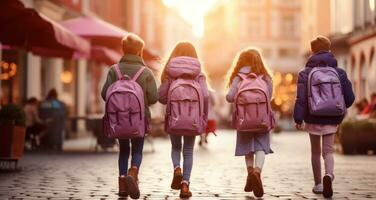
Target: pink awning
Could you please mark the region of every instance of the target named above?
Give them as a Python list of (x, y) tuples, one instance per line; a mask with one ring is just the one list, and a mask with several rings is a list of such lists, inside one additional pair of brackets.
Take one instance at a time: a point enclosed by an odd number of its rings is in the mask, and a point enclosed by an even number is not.
[(40, 14), (33, 9), (27, 8), (18, 0), (0, 0), (0, 42), (5, 44), (18, 46), (27, 48), (37, 54), (44, 56), (71, 57), (76, 50), (84, 54), (90, 54), (90, 43), (84, 39), (78, 36), (55, 22)]
[(86, 38), (90, 39), (92, 45), (97, 45), (104, 46), (120, 51), (121, 47), (121, 40), (124, 36), (128, 34), (128, 32), (122, 29), (104, 21), (98, 18), (86, 16), (80, 17), (64, 21), (61, 24), (76, 34)]

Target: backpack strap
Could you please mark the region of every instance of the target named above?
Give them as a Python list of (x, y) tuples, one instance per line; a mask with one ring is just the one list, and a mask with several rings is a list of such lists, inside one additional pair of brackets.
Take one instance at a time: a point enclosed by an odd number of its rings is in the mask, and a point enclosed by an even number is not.
[(130, 79), (129, 78), (129, 76), (125, 74), (126, 75), (122, 75), (121, 71), (120, 70), (119, 64), (115, 64), (114, 68), (116, 73), (116, 75), (119, 81), (120, 80), (124, 78)]
[(118, 79), (118, 80), (122, 79), (122, 75), (119, 67), (119, 64), (115, 64), (113, 67), (115, 71), (116, 75)]
[(143, 66), (136, 72), (137, 73), (133, 76), (132, 81), (136, 81), (140, 75), (141, 75), (145, 68), (145, 66)]

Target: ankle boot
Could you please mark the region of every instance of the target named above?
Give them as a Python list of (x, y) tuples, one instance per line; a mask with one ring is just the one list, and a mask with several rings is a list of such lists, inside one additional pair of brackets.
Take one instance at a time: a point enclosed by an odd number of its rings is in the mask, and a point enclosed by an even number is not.
[(137, 167), (131, 167), (128, 171), (128, 176), (126, 177), (125, 178), (126, 187), (131, 198), (136, 199), (138, 199), (140, 196), (140, 192), (138, 186), (138, 171)]
[(251, 178), (252, 172), (253, 174), (254, 168), (252, 167), (248, 167), (247, 169), (248, 173), (245, 188), (244, 186), (244, 191), (247, 192), (252, 192), (253, 190), (253, 186)]
[(189, 189), (189, 184), (185, 181), (184, 180), (181, 184), (180, 198), (189, 198), (193, 195), (192, 194)]
[(256, 167), (250, 177), (251, 180), (253, 185), (253, 192), (256, 197), (262, 197), (264, 193), (261, 177), (261, 169), (257, 167)]
[(118, 195), (122, 197), (124, 197), (128, 196), (126, 188), (125, 180), (125, 176), (120, 176), (118, 179), (119, 190)]
[(171, 188), (175, 190), (177, 190), (181, 189), (181, 184), (183, 176), (181, 170), (181, 169), (181, 168), (179, 167), (175, 168), (171, 185)]

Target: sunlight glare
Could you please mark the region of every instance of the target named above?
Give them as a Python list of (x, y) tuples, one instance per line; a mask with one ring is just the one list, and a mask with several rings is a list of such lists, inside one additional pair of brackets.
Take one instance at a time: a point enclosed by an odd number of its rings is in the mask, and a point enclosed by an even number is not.
[(206, 14), (217, 2), (222, 1), (220, 0), (204, 0), (206, 1), (198, 0), (163, 0), (163, 3), (167, 6), (173, 9), (176, 9), (180, 15), (192, 25), (194, 35), (198, 37), (202, 37), (204, 32), (204, 18)]

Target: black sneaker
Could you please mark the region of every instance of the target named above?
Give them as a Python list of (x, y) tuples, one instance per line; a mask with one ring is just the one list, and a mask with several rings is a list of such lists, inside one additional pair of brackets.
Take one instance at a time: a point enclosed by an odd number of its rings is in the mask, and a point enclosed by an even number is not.
[(323, 178), (323, 195), (325, 198), (329, 198), (333, 196), (332, 181), (332, 177), (329, 175), (325, 175)]

